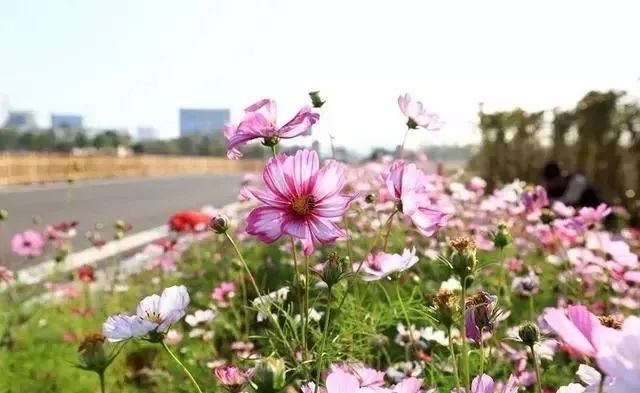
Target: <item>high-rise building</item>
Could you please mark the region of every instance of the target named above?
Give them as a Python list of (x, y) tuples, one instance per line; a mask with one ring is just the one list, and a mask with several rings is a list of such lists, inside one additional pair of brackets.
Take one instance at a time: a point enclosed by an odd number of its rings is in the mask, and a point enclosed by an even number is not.
[(138, 140), (140, 141), (151, 140), (157, 139), (158, 135), (157, 136), (157, 131), (155, 128), (146, 126), (139, 126), (141, 127), (137, 127), (137, 131), (136, 135)]
[(180, 136), (193, 135), (204, 135), (223, 131), (224, 125), (230, 121), (230, 113), (229, 109), (180, 109)]
[(3, 126), (7, 128), (10, 128), (22, 130), (35, 129), (37, 128), (37, 124), (33, 113), (28, 111), (9, 111), (8, 116)]
[(51, 114), (51, 128), (56, 129), (79, 129), (83, 128), (83, 116), (74, 114)]

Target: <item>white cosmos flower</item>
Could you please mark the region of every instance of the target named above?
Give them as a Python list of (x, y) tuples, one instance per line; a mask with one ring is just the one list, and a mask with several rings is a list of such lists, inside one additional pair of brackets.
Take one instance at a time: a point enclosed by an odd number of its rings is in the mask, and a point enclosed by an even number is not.
[(443, 346), (447, 346), (449, 344), (448, 339), (444, 331), (440, 330), (434, 328), (429, 326), (421, 329), (420, 332), (422, 339), (428, 342), (431, 341), (435, 342)]
[(162, 332), (167, 330), (169, 326), (181, 319), (185, 314), (185, 309), (189, 303), (190, 299), (185, 286), (180, 285), (168, 288), (164, 290), (161, 296), (154, 294), (143, 299), (139, 304), (137, 308), (136, 315), (130, 316), (121, 314), (114, 316), (110, 316), (103, 325), (103, 333), (109, 341), (114, 342), (125, 340), (131, 338), (141, 337), (153, 331), (157, 331)]
[(217, 315), (217, 311), (212, 309), (207, 309), (205, 310), (198, 310), (193, 314), (188, 315), (184, 318), (186, 323), (193, 327), (201, 323), (206, 323), (212, 321)]

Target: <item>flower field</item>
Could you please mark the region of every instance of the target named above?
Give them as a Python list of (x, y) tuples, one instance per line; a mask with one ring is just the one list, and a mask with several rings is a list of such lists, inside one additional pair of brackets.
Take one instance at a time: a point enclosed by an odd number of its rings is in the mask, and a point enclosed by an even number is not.
[[(248, 107), (241, 123), (226, 127), (230, 159), (242, 159), (242, 145), (260, 142), (274, 153), (260, 173), (246, 175), (237, 203), (216, 209), (178, 212), (167, 217), (172, 236), (144, 247), (137, 256), (121, 255), (103, 269), (87, 265), (70, 273), (56, 272), (42, 286), (21, 284), (10, 270), (0, 267), (2, 313), (0, 323), (0, 392), (230, 392), (379, 393), (455, 392), (460, 393), (579, 392), (640, 393), (640, 275), (640, 232), (625, 226), (625, 211), (612, 206), (574, 207), (549, 199), (543, 187), (515, 181), (489, 191), (483, 179), (463, 173), (449, 175), (427, 172), (427, 157), (406, 158), (402, 147), (397, 156), (351, 166), (332, 160), (321, 160), (315, 151), (302, 149), (290, 155), (278, 153), (279, 141), (310, 133), (314, 124), (322, 121), (323, 99), (314, 91), (311, 106), (302, 108), (292, 119), (279, 126), (274, 100), (262, 100)], [(68, 222), (13, 234), (10, 245), (17, 259), (49, 254), (62, 263), (76, 223)], [(397, 100), (406, 122), (403, 144), (412, 133), (437, 131), (439, 119), (407, 94)], [(117, 221), (116, 239), (132, 229), (123, 221)], [(106, 242), (98, 232), (87, 234), (98, 248)], [(11, 220), (11, 212), (2, 212), (2, 220)]]

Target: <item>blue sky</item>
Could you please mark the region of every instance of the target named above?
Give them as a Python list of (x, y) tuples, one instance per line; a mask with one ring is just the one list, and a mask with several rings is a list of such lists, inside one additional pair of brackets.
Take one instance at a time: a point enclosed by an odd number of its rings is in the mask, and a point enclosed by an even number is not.
[(521, 106), (534, 110), (571, 105), (590, 88), (621, 88), (640, 94), (640, 53), (637, 49), (639, 5), (631, 1), (451, 1), (337, 1), (200, 0), (168, 1), (116, 0), (102, 1), (58, 0), (0, 0), (0, 106), (35, 111), (41, 124), (47, 124), (49, 112), (82, 113), (88, 126), (117, 127), (154, 126), (165, 137), (177, 135), (179, 107), (230, 107), (236, 120), (245, 106), (265, 96), (278, 100), (281, 120), (286, 121), (307, 99), (307, 91), (319, 88), (329, 101), (316, 135), (325, 143), (327, 129), (336, 135), (338, 142), (363, 151), (373, 145), (393, 146), (402, 140), (403, 122), (395, 101), (398, 95), (408, 91), (442, 116), (447, 126), (438, 133), (416, 133), (409, 138), (409, 145), (470, 142), (477, 140), (472, 124), (479, 100), (490, 110)]

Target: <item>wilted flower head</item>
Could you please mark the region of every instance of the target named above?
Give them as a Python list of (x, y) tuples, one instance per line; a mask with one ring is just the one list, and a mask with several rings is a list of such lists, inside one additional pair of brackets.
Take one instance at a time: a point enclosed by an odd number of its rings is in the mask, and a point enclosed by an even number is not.
[(14, 253), (21, 256), (31, 257), (40, 256), (42, 253), (45, 245), (45, 241), (43, 237), (40, 233), (33, 230), (27, 230), (16, 234), (12, 237), (11, 244), (11, 248)]
[(414, 247), (413, 249), (405, 249), (403, 254), (390, 254), (382, 252), (374, 254), (369, 254), (366, 261), (362, 264), (363, 280), (366, 281), (374, 281), (388, 276), (394, 273), (402, 272), (410, 268), (418, 262), (419, 258), (415, 255), (416, 251)]
[(255, 139), (264, 139), (266, 143), (275, 145), (279, 139), (288, 139), (303, 135), (309, 135), (312, 126), (319, 120), (319, 114), (313, 112), (309, 107), (305, 106), (287, 123), (279, 127), (277, 125), (277, 106), (275, 101), (267, 99), (263, 99), (246, 108), (244, 118), (234, 131), (230, 127), (225, 134), (228, 140), (228, 157), (234, 159), (240, 157), (239, 153), (237, 149), (248, 142)]
[(474, 272), (477, 262), (476, 251), (477, 251), (475, 242), (471, 237), (462, 236), (454, 239), (450, 243), (450, 253), (448, 257), (448, 260), (454, 273), (462, 279), (464, 279)]
[(450, 328), (455, 322), (455, 316), (459, 309), (459, 303), (458, 296), (453, 291), (446, 289), (440, 289), (435, 297), (433, 301), (433, 307), (438, 321), (446, 328)]
[(411, 97), (408, 93), (398, 97), (398, 103), (401, 111), (408, 119), (406, 124), (409, 129), (416, 129), (419, 127), (428, 130), (438, 130), (442, 125), (438, 115), (434, 113), (427, 112), (420, 101), (413, 101)]
[(319, 91), (313, 91), (308, 93), (312, 102), (313, 107), (316, 108), (320, 108), (327, 102), (322, 99), (322, 98)]
[(116, 354), (107, 354), (104, 345), (105, 337), (100, 333), (93, 333), (86, 336), (78, 348), (78, 367), (90, 371), (101, 373), (105, 370), (114, 358)]
[(466, 327), (466, 332), (467, 338), (471, 339), (479, 343), (482, 339), (482, 335), (484, 331), (491, 331), (493, 328), (496, 315), (495, 314), (495, 306), (497, 301), (497, 297), (483, 291), (478, 291), (477, 293), (469, 297), (465, 302), (466, 308), (466, 315), (465, 319)]
[(348, 258), (341, 258), (337, 252), (333, 252), (328, 255), (326, 262), (322, 266), (321, 271), (318, 273), (323, 282), (325, 282), (329, 288), (331, 288), (345, 277), (347, 276), (348, 272), (346, 267)]
[(343, 166), (334, 160), (320, 169), (318, 154), (314, 151), (304, 149), (297, 151), (292, 157), (281, 153), (268, 161), (263, 173), (266, 189), (249, 188), (245, 190), (264, 205), (252, 210), (247, 219), (247, 233), (257, 236), (264, 243), (272, 243), (284, 235), (289, 235), (302, 241), (305, 255), (312, 255), (315, 243), (328, 244), (346, 236), (345, 232), (336, 225), (348, 208), (353, 198), (342, 193), (346, 180)]
[(136, 315), (130, 316), (121, 314), (109, 317), (103, 325), (103, 334), (109, 341), (114, 342), (141, 337), (151, 333), (157, 333), (162, 334), (174, 323), (181, 319), (185, 314), (185, 310), (190, 300), (185, 286), (173, 286), (164, 290), (161, 296), (155, 295), (149, 296), (143, 299), (139, 304), (137, 308)]

